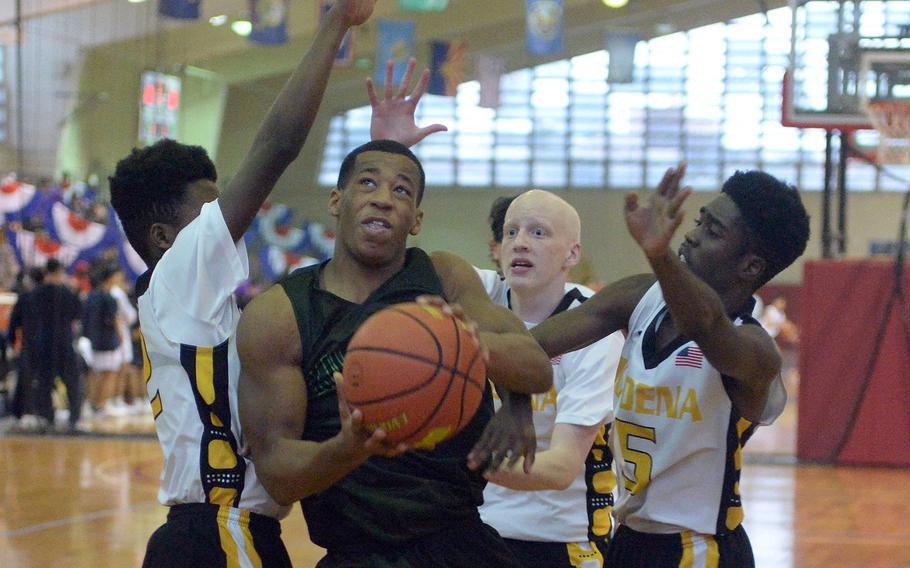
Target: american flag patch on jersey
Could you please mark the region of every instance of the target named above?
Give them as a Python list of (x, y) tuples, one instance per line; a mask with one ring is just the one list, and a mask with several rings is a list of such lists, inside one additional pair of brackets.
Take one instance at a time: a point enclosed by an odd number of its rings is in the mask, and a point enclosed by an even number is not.
[(703, 353), (699, 347), (692, 345), (694, 346), (687, 347), (678, 353), (675, 360), (675, 366), (683, 367), (702, 368)]

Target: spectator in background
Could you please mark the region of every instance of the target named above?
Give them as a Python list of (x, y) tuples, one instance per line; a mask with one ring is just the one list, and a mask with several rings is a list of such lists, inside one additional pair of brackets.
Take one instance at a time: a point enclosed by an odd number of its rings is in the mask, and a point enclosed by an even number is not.
[(124, 412), (109, 405), (118, 385), (118, 379), (122, 364), (121, 339), (121, 331), (118, 325), (118, 304), (112, 292), (119, 276), (119, 268), (111, 265), (101, 265), (95, 273), (94, 286), (86, 301), (84, 316), (83, 334), (90, 340), (92, 347), (91, 368), (88, 379), (88, 396), (93, 412), (102, 416), (120, 414)]
[(138, 319), (137, 311), (130, 299), (128, 292), (129, 286), (126, 281), (123, 272), (118, 269), (110, 293), (117, 303), (117, 315), (116, 319), (120, 341), (119, 347), (121, 366), (118, 376), (116, 389), (111, 402), (111, 406), (124, 412), (133, 412), (135, 402), (142, 406), (135, 409), (144, 409), (142, 402), (144, 390), (141, 384), (139, 371), (133, 364), (134, 355), (131, 329)]
[(786, 314), (787, 304), (786, 298), (782, 296), (776, 296), (771, 303), (765, 306), (760, 322), (769, 335), (777, 341), (792, 344), (798, 343), (799, 339), (799, 334), (797, 326), (789, 320)]
[(80, 417), (82, 392), (75, 352), (73, 348), (73, 325), (81, 318), (82, 308), (80, 299), (67, 283), (63, 265), (57, 260), (52, 258), (47, 262), (44, 282), (34, 290), (31, 301), (35, 307), (34, 346), (38, 380), (35, 395), (35, 412), (42, 420), (37, 430), (47, 430), (53, 426), (54, 412), (51, 396), (55, 378), (59, 375), (67, 390), (69, 405), (69, 431), (75, 432)]
[(9, 291), (13, 289), (17, 281), (17, 276), (20, 272), (20, 268), (14, 251), (7, 239), (5, 227), (0, 232), (0, 291)]
[(38, 419), (34, 416), (22, 424), (23, 417), (32, 410), (35, 398), (34, 394), (37, 383), (36, 367), (37, 369), (35, 342), (35, 317), (32, 296), (34, 288), (42, 283), (44, 278), (44, 271), (39, 268), (20, 271), (14, 290), (18, 295), (16, 303), (12, 309), (7, 335), (7, 341), (16, 355), (16, 383), (11, 402), (11, 412), (20, 427), (27, 430), (38, 426)]

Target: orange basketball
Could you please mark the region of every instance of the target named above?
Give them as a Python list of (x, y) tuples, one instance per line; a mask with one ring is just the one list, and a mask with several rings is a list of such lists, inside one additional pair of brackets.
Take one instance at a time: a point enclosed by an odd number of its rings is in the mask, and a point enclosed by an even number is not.
[(383, 428), (392, 442), (404, 442), (415, 448), (431, 448), (454, 435), (472, 419), (480, 403), (486, 382), (485, 366), (481, 353), (460, 320), (433, 307), (408, 303), (390, 306), (371, 316), (357, 331), (348, 345), (343, 372), (342, 394), (352, 408), (361, 410), (368, 429)]

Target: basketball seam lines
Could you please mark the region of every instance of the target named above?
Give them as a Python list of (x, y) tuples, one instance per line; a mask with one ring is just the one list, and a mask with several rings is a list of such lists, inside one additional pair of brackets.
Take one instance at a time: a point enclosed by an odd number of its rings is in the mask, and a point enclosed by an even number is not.
[(349, 400), (350, 404), (361, 405), (374, 404), (407, 395), (422, 389), (433, 381), (439, 373), (440, 369), (444, 368), (441, 364), (432, 362), (429, 359), (418, 357), (386, 348), (372, 347), (359, 347), (354, 349), (350, 349), (348, 353), (359, 351), (375, 352), (398, 355), (404, 358), (408, 358), (422, 362), (435, 367), (434, 372), (426, 380), (415, 386), (378, 398), (361, 401), (353, 401)]

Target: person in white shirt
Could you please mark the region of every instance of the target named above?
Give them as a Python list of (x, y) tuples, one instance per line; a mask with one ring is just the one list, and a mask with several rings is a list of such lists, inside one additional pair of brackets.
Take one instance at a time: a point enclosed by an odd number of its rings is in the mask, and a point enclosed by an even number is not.
[(615, 516), (620, 524), (608, 548), (606, 565), (619, 568), (667, 568), (681, 566), (748, 568), (755, 565), (751, 545), (742, 524), (744, 515), (739, 490), (743, 447), (758, 424), (769, 424), (781, 413), (787, 397), (780, 376), (781, 358), (772, 339), (750, 315), (754, 292), (803, 253), (809, 236), (809, 220), (796, 188), (760, 171), (737, 172), (724, 183), (720, 195), (705, 205), (677, 251), (670, 250), (670, 241), (684, 218), (680, 208), (692, 189), (679, 189), (685, 166), (668, 170), (654, 195), (641, 204), (636, 192), (626, 196), (625, 213), (628, 230), (644, 253), (654, 273), (629, 277), (609, 285), (582, 305), (545, 321), (531, 331), (551, 357), (585, 345), (623, 328), (627, 332), (614, 389), (614, 423), (610, 436), (619, 480)]
[[(521, 462), (486, 476), (492, 482), (485, 488), (481, 517), (502, 535), (523, 566), (533, 568), (601, 568), (612, 526), (611, 515), (615, 477), (611, 469), (612, 455), (606, 441), (613, 412), (612, 385), (624, 339), (619, 331), (584, 348), (552, 359), (553, 385), (548, 392), (532, 396), (532, 410), (538, 449), (531, 473), (525, 473)], [(515, 197), (504, 216), (500, 257), (503, 279), (494, 271), (477, 269), (492, 301), (509, 308), (531, 328), (553, 315), (579, 306), (595, 292), (583, 286), (567, 282), (569, 270), (581, 259), (580, 222), (576, 209), (559, 197), (547, 191), (532, 190)]]
[(143, 567), (290, 566), (290, 560), (280, 537), (280, 520), (290, 509), (278, 505), (260, 484), (253, 462), (242, 454), (243, 442), (237, 408), (239, 364), (234, 338), (240, 313), (232, 293), (250, 272), (243, 236), (279, 177), (299, 153), (317, 113), (339, 45), (347, 30), (368, 20), (377, 0), (337, 0), (317, 33), (311, 48), (288, 80), (264, 120), (250, 150), (223, 193), (218, 194), (215, 167), (203, 148), (165, 140), (132, 153), (119, 162), (111, 181), (111, 200), (132, 246), (150, 268), (137, 282), (145, 380), (164, 457), (159, 500), (170, 508), (167, 521), (150, 538)]

